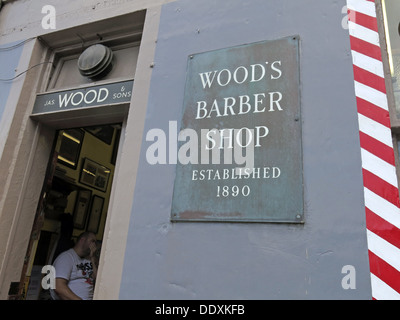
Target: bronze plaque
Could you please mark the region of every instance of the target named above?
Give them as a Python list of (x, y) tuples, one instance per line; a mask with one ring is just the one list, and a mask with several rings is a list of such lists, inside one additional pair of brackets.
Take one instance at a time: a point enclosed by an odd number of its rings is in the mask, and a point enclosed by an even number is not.
[(299, 36), (292, 36), (285, 38), (260, 42), (191, 55), (188, 57), (187, 74), (183, 110), (178, 141), (178, 156), (171, 214), (171, 221), (277, 222), (292, 223), (303, 223), (303, 184), (301, 124), (299, 78)]

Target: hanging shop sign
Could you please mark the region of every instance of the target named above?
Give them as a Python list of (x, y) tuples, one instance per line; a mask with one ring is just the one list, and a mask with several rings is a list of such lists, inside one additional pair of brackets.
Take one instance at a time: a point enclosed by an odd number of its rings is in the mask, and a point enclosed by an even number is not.
[(133, 80), (118, 82), (70, 90), (46, 93), (37, 95), (33, 109), (32, 114), (41, 114), (76, 109), (99, 106), (105, 105), (125, 103), (130, 102), (132, 93), (133, 84)]
[(171, 221), (219, 221), (304, 223), (303, 202), (303, 180), (301, 123), (299, 81), (299, 36), (293, 36), (280, 39), (255, 43), (197, 54), (189, 55), (188, 62), (183, 111), (178, 139), (178, 157), (171, 214)]

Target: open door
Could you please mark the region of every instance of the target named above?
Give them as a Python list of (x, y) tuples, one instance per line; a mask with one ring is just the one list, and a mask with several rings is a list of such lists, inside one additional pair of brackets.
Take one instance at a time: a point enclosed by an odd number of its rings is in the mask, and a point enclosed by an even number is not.
[(47, 265), (51, 265), (60, 253), (73, 247), (75, 239), (84, 231), (91, 231), (95, 233), (98, 241), (98, 257), (100, 254), (103, 235), (119, 143), (121, 128), (121, 124), (110, 124), (97, 126), (57, 130), (54, 145), (38, 205), (35, 220), (32, 230), (19, 286), (19, 291), (17, 299), (32, 300), (45, 300), (50, 299), (49, 291), (42, 287), (42, 268)]

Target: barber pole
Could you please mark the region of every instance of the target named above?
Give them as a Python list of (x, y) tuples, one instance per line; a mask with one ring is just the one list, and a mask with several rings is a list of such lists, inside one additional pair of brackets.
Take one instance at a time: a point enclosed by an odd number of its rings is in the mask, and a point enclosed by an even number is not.
[(400, 207), (398, 187), (388, 105), (377, 22), (375, 2), (371, 0), (347, 0), (350, 39), (353, 62), (355, 86), (358, 114), (365, 202), (366, 214), (366, 222), (372, 292), (373, 299), (400, 299)]

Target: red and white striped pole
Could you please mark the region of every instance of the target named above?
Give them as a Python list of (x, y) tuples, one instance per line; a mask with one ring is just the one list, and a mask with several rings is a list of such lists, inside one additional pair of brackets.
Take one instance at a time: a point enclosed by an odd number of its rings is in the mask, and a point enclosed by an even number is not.
[(355, 86), (358, 114), (365, 202), (367, 235), (373, 299), (400, 299), (400, 207), (398, 186), (395, 166), (394, 153), (384, 75), (377, 23), (376, 9), (374, 0), (347, 0), (350, 39), (353, 62)]

